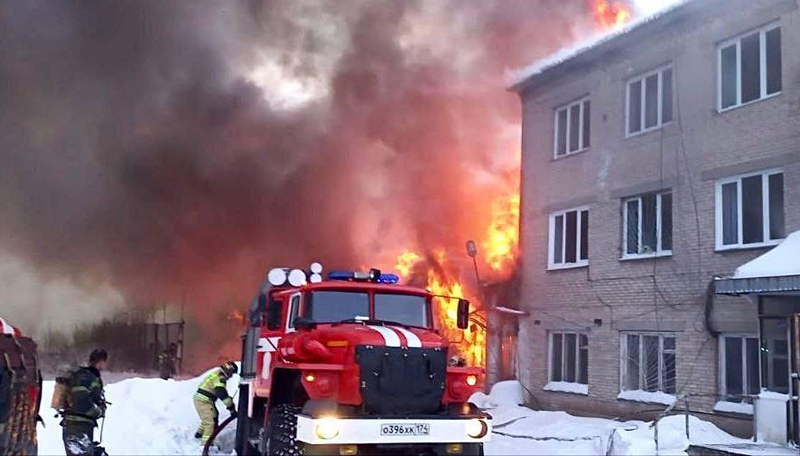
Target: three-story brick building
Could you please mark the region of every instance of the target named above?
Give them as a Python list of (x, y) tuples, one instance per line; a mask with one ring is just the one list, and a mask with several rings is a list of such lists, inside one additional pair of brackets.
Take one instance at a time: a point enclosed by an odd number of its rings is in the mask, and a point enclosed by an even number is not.
[[(691, 409), (704, 413), (728, 429), (747, 433), (752, 410), (747, 396), (764, 388), (781, 391), (781, 376), (761, 376), (756, 305), (742, 297), (715, 297), (710, 287), (714, 277), (730, 274), (737, 266), (759, 255), (800, 226), (800, 7), (797, 0), (692, 0), (528, 75), (513, 87), (522, 100), (521, 308), (531, 314), (519, 323), (519, 377), (540, 405), (582, 413), (643, 418), (688, 393)], [(780, 371), (783, 365), (779, 354), (764, 361)]]

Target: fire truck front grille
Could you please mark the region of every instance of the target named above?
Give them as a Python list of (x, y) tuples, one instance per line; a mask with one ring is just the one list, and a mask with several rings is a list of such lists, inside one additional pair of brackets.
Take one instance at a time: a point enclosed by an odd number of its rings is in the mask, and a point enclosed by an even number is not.
[(447, 350), (442, 348), (413, 348), (374, 346), (357, 346), (356, 351), (357, 361), (360, 367), (361, 393), (367, 412), (374, 415), (423, 414), (433, 414), (439, 409), (445, 389), (445, 383), (447, 359)]

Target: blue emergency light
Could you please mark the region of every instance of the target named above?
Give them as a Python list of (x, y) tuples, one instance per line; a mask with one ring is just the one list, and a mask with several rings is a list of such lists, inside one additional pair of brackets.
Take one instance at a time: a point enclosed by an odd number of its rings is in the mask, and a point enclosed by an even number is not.
[(392, 274), (386, 274), (380, 273), (380, 271), (376, 269), (372, 269), (369, 273), (346, 271), (331, 271), (328, 275), (328, 280), (355, 281), (367, 281), (376, 283), (391, 284), (395, 284), (399, 282), (399, 276)]

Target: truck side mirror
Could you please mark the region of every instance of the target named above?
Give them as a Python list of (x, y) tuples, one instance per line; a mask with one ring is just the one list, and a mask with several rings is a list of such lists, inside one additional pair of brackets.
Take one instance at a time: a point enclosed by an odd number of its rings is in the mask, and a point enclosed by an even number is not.
[(457, 318), (457, 327), (463, 330), (467, 329), (469, 325), (469, 301), (465, 299), (458, 299)]
[(266, 296), (262, 294), (259, 297), (259, 301), (263, 298), (266, 309), (266, 317), (267, 329), (272, 330), (278, 330), (281, 326), (282, 308), (281, 301), (277, 300), (271, 300), (268, 307), (266, 304)]

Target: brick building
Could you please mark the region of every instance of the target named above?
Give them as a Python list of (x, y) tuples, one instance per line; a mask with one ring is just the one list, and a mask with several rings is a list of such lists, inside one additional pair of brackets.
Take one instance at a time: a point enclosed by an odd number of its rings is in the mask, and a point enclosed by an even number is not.
[(747, 396), (764, 388), (781, 390), (780, 380), (760, 376), (757, 307), (745, 297), (713, 296), (712, 281), (762, 253), (800, 226), (800, 14), (798, 0), (694, 0), (584, 49), (559, 62), (534, 71), (512, 87), (522, 102), (521, 309), (531, 314), (519, 322), (519, 377), (538, 406), (587, 414), (648, 418), (681, 395), (690, 394), (690, 407), (736, 433), (749, 433), (752, 410)]

